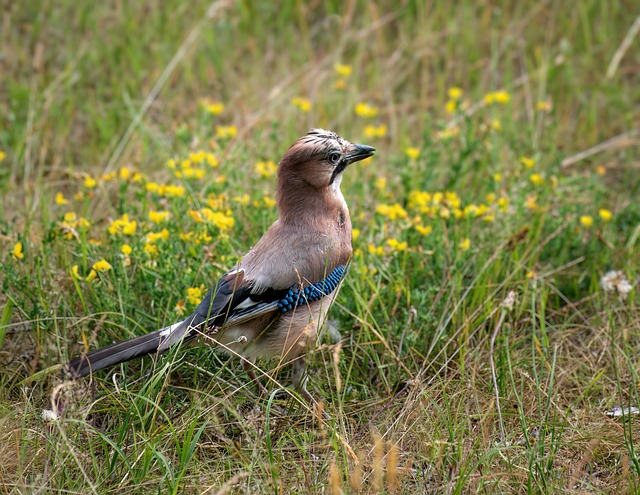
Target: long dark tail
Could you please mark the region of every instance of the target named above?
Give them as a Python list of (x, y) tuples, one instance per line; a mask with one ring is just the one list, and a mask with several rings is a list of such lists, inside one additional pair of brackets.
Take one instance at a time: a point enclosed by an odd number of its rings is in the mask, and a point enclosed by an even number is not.
[(103, 348), (92, 351), (87, 354), (72, 359), (65, 367), (65, 371), (71, 376), (75, 378), (79, 378), (87, 376), (92, 373), (136, 358), (155, 353), (163, 352), (167, 349), (159, 349), (161, 341), (166, 334), (166, 329), (160, 329), (144, 335), (110, 345)]

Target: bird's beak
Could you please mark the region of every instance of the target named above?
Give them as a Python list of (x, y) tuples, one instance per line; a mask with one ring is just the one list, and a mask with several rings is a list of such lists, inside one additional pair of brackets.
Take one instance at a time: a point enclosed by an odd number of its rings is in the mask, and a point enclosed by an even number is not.
[(375, 151), (375, 148), (366, 145), (358, 144), (353, 144), (352, 149), (344, 158), (346, 162), (350, 164), (367, 158), (373, 155)]

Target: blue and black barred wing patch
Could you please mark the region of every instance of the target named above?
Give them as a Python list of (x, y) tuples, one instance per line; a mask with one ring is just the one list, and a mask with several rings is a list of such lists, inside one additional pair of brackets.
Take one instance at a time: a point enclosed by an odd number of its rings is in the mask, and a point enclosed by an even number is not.
[(289, 288), (281, 289), (272, 288), (256, 293), (252, 292), (252, 287), (244, 283), (243, 271), (233, 271), (226, 274), (222, 277), (215, 290), (209, 291), (193, 313), (181, 323), (170, 327), (160, 347), (164, 350), (182, 339), (190, 340), (208, 329), (220, 328), (231, 325), (236, 325), (255, 318), (271, 313), (275, 315), (279, 313), (285, 313), (305, 304), (320, 300), (334, 292), (348, 271), (348, 266), (337, 266), (325, 279), (301, 289), (297, 284)]

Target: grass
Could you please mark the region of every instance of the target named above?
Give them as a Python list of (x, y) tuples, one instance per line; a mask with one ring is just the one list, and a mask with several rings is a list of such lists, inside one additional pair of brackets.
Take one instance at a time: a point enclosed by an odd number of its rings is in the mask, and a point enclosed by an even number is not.
[[(621, 270), (633, 285), (638, 276), (640, 228), (637, 103), (639, 99), (637, 38), (621, 52), (636, 15), (632, 2), (535, 2), (463, 4), (408, 2), (287, 2), (278, 9), (265, 2), (169, 3), (150, 1), (92, 6), (68, 2), (17, 3), (6, 10), (0, 30), (4, 84), (0, 92), (1, 210), (0, 389), (0, 486), (5, 493), (525, 493), (636, 493), (639, 489), (638, 418), (606, 416), (616, 406), (638, 406), (639, 307), (637, 285), (625, 298), (603, 289), (600, 279), (608, 270)], [(93, 384), (63, 382), (58, 366), (80, 352), (171, 323), (195, 305), (203, 292), (258, 239), (276, 216), (272, 201), (276, 181), (268, 164), (311, 127), (331, 128), (350, 140), (376, 146), (377, 156), (347, 172), (343, 186), (357, 234), (352, 269), (332, 312), (333, 324), (310, 361), (311, 389), (321, 397), (329, 419), (320, 421), (295, 399), (256, 398), (238, 363), (204, 347), (130, 363), (100, 374)], [(259, 362), (271, 391), (287, 384), (287, 370)], [(60, 396), (67, 406), (57, 421), (42, 416)], [(375, 108), (368, 118), (353, 111), (360, 102)], [(222, 102), (224, 110), (206, 107), (209, 102)]]

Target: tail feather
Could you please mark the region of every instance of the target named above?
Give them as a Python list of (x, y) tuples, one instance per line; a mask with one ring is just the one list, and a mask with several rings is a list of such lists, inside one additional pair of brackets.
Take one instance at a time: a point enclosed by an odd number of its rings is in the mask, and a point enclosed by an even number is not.
[(103, 348), (92, 351), (87, 354), (72, 359), (65, 367), (67, 373), (76, 378), (85, 377), (92, 373), (114, 365), (122, 363), (145, 355), (162, 352), (167, 349), (160, 350), (159, 347), (161, 340), (167, 333), (167, 329), (154, 330), (154, 332), (110, 345)]

